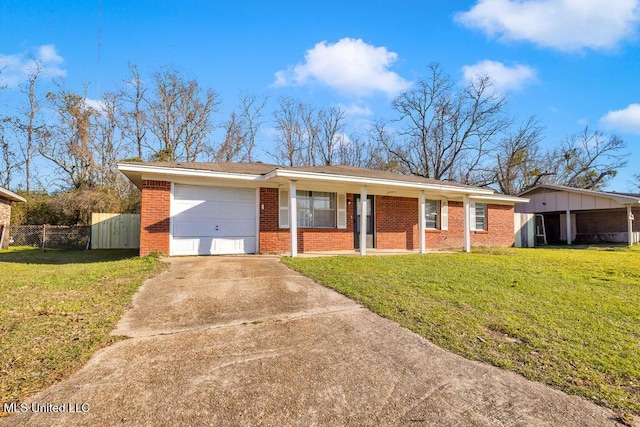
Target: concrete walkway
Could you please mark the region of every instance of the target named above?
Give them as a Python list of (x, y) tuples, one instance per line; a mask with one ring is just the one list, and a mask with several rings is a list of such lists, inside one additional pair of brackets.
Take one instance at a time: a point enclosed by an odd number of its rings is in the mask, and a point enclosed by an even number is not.
[(170, 259), (171, 269), (146, 282), (134, 298), (133, 308), (126, 312), (114, 333), (130, 337), (96, 353), (87, 365), (68, 379), (35, 396), (29, 403), (64, 405), (65, 413), (23, 413), (0, 419), (1, 425), (278, 425), (311, 425), (564, 426), (597, 426), (616, 425), (614, 413), (583, 399), (571, 396), (497, 368), (463, 359), (376, 315), (340, 295), (317, 284), (282, 265), (276, 257), (203, 257)]

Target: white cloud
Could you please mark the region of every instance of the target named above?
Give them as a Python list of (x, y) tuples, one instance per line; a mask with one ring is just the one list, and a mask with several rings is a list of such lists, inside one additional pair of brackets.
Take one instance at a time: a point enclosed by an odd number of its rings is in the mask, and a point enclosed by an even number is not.
[(455, 20), (465, 26), (482, 30), (489, 36), (498, 37), (503, 40), (528, 41), (540, 46), (568, 51), (590, 48), (596, 50), (604, 50), (613, 48), (623, 40), (635, 35), (640, 18), (640, 2), (636, 0), (480, 0), (469, 11), (456, 14)]
[(51, 44), (43, 45), (38, 48), (38, 56), (41, 61), (46, 64), (62, 63), (64, 60), (57, 52), (55, 46)]
[(373, 112), (368, 106), (355, 104), (346, 105), (339, 103), (338, 107), (348, 115), (353, 117), (354, 116), (369, 116), (373, 115)]
[(614, 130), (627, 133), (640, 134), (640, 104), (634, 103), (621, 110), (610, 111), (599, 120), (600, 124), (607, 129)]
[(345, 94), (359, 96), (368, 96), (378, 92), (393, 96), (408, 88), (411, 84), (396, 73), (389, 70), (392, 64), (397, 61), (398, 55), (394, 52), (388, 51), (386, 47), (377, 47), (366, 43), (361, 39), (344, 38), (331, 45), (325, 41), (318, 43), (305, 53), (305, 62), (275, 73), (275, 81), (272, 86), (280, 86), (301, 85), (313, 82), (327, 86)]
[(101, 115), (106, 112), (106, 107), (104, 101), (100, 100), (90, 99), (92, 98), (85, 98), (84, 101), (85, 106), (91, 108)]
[(463, 66), (462, 70), (465, 80), (469, 81), (479, 76), (487, 76), (492, 79), (496, 89), (501, 92), (511, 90), (519, 90), (526, 84), (537, 80), (537, 74), (535, 69), (521, 64), (515, 64), (512, 66), (507, 66), (500, 62), (487, 60), (483, 60), (475, 64)]
[(41, 78), (48, 79), (66, 76), (66, 71), (61, 65), (65, 60), (58, 54), (53, 44), (39, 46), (33, 51), (9, 55), (0, 54), (0, 85), (5, 85), (9, 87), (16, 87), (25, 81), (28, 75), (32, 73), (39, 68)]

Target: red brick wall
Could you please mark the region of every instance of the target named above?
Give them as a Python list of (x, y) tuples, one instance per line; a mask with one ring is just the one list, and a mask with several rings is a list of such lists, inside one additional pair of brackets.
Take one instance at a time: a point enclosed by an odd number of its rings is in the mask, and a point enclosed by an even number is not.
[[(418, 230), (418, 199), (386, 196), (375, 196), (374, 204), (376, 249), (419, 249)], [(347, 206), (347, 222), (348, 228), (344, 230), (298, 228), (298, 251), (302, 253), (311, 251), (354, 250), (353, 233), (353, 213), (354, 199), (352, 194), (348, 194), (347, 198), (350, 202)], [(262, 188), (260, 204), (265, 206), (261, 211), (260, 226), (260, 250), (264, 253), (282, 253), (289, 252), (289, 229), (278, 229), (278, 190)], [(471, 242), (472, 246), (512, 246), (514, 242), (514, 206), (488, 204), (487, 209), (487, 231), (471, 231)], [(464, 222), (462, 202), (449, 202), (448, 230), (426, 230), (426, 245), (428, 249), (459, 248), (464, 245)]]
[[(290, 229), (279, 229), (278, 224), (278, 189), (270, 188), (260, 188), (260, 231), (259, 244), (261, 253), (284, 253), (290, 251)], [(353, 240), (353, 195), (347, 193), (347, 200), (351, 202), (347, 204), (347, 229), (332, 229), (298, 228), (298, 249), (299, 253), (318, 251), (343, 250), (350, 250), (354, 249)]]
[(514, 206), (487, 204), (487, 231), (478, 231), (472, 232), (471, 239), (472, 246), (513, 246), (515, 242), (514, 221)]
[[(376, 249), (415, 249), (419, 248), (418, 229), (418, 199), (386, 196), (375, 196), (374, 204), (376, 235)], [(169, 255), (170, 211), (170, 183), (165, 181), (144, 180), (142, 192), (140, 255), (144, 256), (156, 251)], [(306, 252), (354, 249), (353, 220), (354, 194), (347, 194), (347, 229), (326, 229), (298, 228), (298, 251), (302, 253)], [(259, 239), (260, 253), (282, 253), (289, 252), (289, 229), (279, 229), (278, 224), (278, 189), (268, 188), (260, 188), (260, 234)], [(487, 211), (488, 231), (472, 231), (471, 244), (475, 246), (512, 246), (514, 242), (513, 215), (513, 207), (509, 206), (489, 204)], [(463, 207), (461, 202), (449, 202), (448, 231), (434, 230), (426, 230), (426, 247), (438, 249), (463, 246)]]
[[(383, 196), (376, 196), (376, 209), (377, 249), (419, 249), (418, 230), (418, 199)], [(487, 209), (487, 231), (471, 231), (471, 246), (512, 246), (514, 242), (514, 206), (488, 204)], [(458, 247), (464, 246), (464, 218), (463, 203), (451, 201), (448, 204), (448, 230), (425, 230), (425, 241), (427, 249), (438, 249)]]
[[(576, 216), (576, 233), (581, 234), (611, 233), (620, 232), (627, 232), (628, 223), (627, 222), (627, 213), (626, 209), (588, 211), (590, 212), (575, 212)], [(633, 224), (633, 231), (640, 231), (640, 209), (634, 208), (631, 210), (635, 217)]]
[(4, 240), (0, 242), (0, 247), (5, 249), (8, 247), (9, 239), (9, 232), (11, 212), (11, 206), (12, 202), (4, 199), (0, 199), (0, 236), (4, 228)]
[[(427, 249), (460, 248), (464, 246), (464, 219), (463, 202), (448, 201), (448, 230), (426, 230), (426, 245)], [(472, 240), (473, 238), (473, 231), (472, 233)]]
[(153, 252), (160, 252), (169, 255), (170, 216), (170, 192), (171, 186), (170, 182), (165, 181), (143, 180), (142, 196), (141, 217), (140, 256), (146, 256)]
[(419, 247), (418, 232), (418, 199), (394, 197), (388, 196), (375, 196), (374, 204), (375, 222), (376, 232), (375, 236), (377, 249), (414, 249)]

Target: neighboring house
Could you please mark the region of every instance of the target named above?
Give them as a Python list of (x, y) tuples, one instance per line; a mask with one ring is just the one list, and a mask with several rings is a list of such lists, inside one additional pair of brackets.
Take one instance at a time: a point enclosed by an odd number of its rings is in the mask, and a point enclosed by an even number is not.
[(540, 244), (546, 239), (547, 243), (569, 243), (625, 242), (631, 245), (640, 241), (640, 195), (606, 192), (551, 185), (539, 185), (520, 194), (520, 196), (529, 198), (529, 202), (515, 206), (517, 213), (536, 214), (536, 233)]
[(9, 246), (9, 233), (11, 213), (11, 207), (13, 202), (27, 202), (24, 198), (0, 186), (0, 248), (5, 249)]
[(294, 256), (299, 252), (359, 250), (364, 255), (367, 248), (409, 250), (420, 250), (461, 247), (469, 252), (471, 246), (512, 246), (514, 242), (514, 204), (528, 201), (518, 197), (498, 195), (493, 190), (381, 171), (343, 166), (307, 167), (287, 167), (256, 163), (183, 163), (150, 162), (146, 163), (120, 163), (117, 168), (142, 190), (140, 254), (146, 255), (155, 251), (170, 255), (230, 254), (239, 253), (288, 253)]

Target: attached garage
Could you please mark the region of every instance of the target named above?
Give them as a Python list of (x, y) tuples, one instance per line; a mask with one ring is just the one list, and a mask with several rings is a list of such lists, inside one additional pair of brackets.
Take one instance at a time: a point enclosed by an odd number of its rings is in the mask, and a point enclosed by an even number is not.
[(170, 250), (171, 255), (208, 255), (256, 253), (257, 231), (257, 206), (255, 189), (237, 188), (213, 187), (178, 184), (173, 185), (171, 201)]

